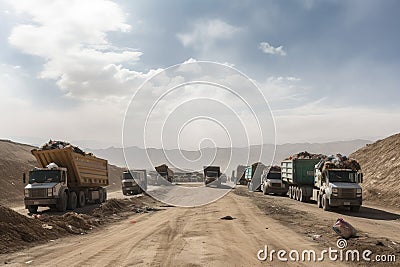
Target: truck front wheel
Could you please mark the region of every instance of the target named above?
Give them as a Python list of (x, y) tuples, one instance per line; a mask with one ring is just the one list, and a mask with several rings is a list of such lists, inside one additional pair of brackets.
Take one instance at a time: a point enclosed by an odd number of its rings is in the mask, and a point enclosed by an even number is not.
[(37, 213), (38, 207), (37, 205), (29, 205), (31, 206), (27, 206), (27, 208), (29, 212), (30, 213), (35, 214), (33, 213)]
[(322, 199), (322, 207), (324, 211), (329, 211), (330, 209), (329, 201), (326, 194), (323, 194)]
[(65, 212), (67, 208), (68, 201), (68, 197), (66, 192), (64, 191), (61, 195), (59, 199), (58, 198), (56, 206), (57, 210), (57, 211), (61, 212)]
[(317, 206), (318, 208), (322, 208), (321, 199), (321, 194), (318, 194), (317, 199)]
[(264, 195), (267, 195), (268, 187), (267, 189), (268, 186), (264, 184), (263, 183), (262, 189), (264, 190), (262, 190)]
[(77, 205), (77, 196), (75, 192), (71, 192), (68, 200), (68, 204), (67, 209), (72, 210), (76, 209)]

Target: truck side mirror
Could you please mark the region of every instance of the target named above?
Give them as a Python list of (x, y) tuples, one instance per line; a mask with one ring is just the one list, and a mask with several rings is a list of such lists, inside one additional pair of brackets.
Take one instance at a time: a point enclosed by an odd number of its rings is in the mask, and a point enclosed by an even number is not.
[(23, 173), (23, 182), (25, 185), (26, 181), (26, 173)]
[(359, 173), (358, 176), (358, 183), (363, 183), (363, 173)]

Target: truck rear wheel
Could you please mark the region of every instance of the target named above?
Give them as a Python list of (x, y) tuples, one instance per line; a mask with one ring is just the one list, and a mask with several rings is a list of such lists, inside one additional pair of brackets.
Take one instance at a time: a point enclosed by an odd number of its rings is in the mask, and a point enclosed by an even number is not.
[(57, 211), (61, 212), (65, 212), (67, 208), (68, 201), (68, 197), (66, 192), (64, 191), (61, 195), (61, 197), (57, 200), (57, 204), (56, 205)]
[(38, 207), (37, 205), (29, 205), (31, 206), (27, 206), (27, 208), (29, 212), (30, 213), (35, 214), (33, 213), (37, 213)]
[(68, 201), (67, 209), (72, 210), (76, 209), (77, 205), (77, 196), (75, 192), (71, 192), (69, 196)]
[(350, 206), (350, 211), (355, 212), (359, 212), (361, 206)]
[(299, 199), (301, 202), (306, 202), (307, 199), (305, 190), (303, 189), (305, 188), (300, 188), (299, 193), (300, 194)]
[(324, 211), (329, 211), (330, 209), (329, 201), (326, 194), (323, 194), (322, 199), (322, 207)]
[(84, 191), (79, 191), (78, 202), (78, 206), (80, 207), (84, 207), (86, 203), (86, 199)]
[(300, 188), (297, 187), (296, 190), (296, 200), (299, 201), (300, 201)]
[(103, 188), (103, 202), (106, 202), (107, 198), (107, 190)]
[(104, 202), (104, 191), (103, 193), (104, 190), (103, 189), (99, 189), (99, 198), (97, 202), (98, 203), (100, 204)]

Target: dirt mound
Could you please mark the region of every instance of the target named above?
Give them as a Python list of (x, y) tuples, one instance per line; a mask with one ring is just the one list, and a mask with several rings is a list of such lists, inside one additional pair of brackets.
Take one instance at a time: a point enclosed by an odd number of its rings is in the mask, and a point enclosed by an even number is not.
[(22, 182), (22, 173), (27, 171), (35, 166), (36, 161), (34, 157), (30, 152), (34, 147), (32, 146), (16, 143), (6, 140), (0, 140), (0, 196), (1, 194), (0, 204), (3, 205), (9, 206), (14, 203), (17, 205), (23, 205), (23, 191), (24, 185)]
[(39, 220), (33, 218), (29, 218), (18, 213), (10, 209), (0, 205), (0, 253), (5, 253), (25, 247), (34, 243), (44, 242), (50, 240), (55, 239), (63, 235), (63, 230), (58, 228), (50, 229)]
[(368, 200), (371, 200), (383, 205), (391, 205), (400, 208), (400, 184), (398, 178), (400, 175), (400, 134), (394, 135), (366, 146), (362, 148), (350, 155), (351, 157), (356, 159), (360, 164), (364, 174), (363, 193), (363, 197)]
[(36, 214), (31, 218), (25, 216), (3, 206), (0, 206), (0, 254), (15, 251), (33, 244), (47, 242), (66, 235), (73, 234), (82, 235), (102, 225), (123, 219), (138, 212), (142, 213), (147, 212), (156, 211), (159, 209), (148, 206), (159, 206), (160, 203), (147, 196), (140, 196), (127, 199), (112, 199), (105, 202), (97, 208), (90, 210), (87, 214), (72, 212), (68, 212), (64, 214), (52, 214), (42, 213)]

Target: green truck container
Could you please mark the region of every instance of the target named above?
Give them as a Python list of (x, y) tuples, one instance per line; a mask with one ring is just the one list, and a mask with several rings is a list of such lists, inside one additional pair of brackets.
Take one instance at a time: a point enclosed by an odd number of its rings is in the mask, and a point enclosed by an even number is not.
[(281, 172), (282, 180), (291, 185), (295, 185), (299, 186), (306, 185), (314, 185), (314, 168), (317, 163), (319, 163), (320, 159), (294, 159), (290, 160), (286, 160), (281, 162)]

